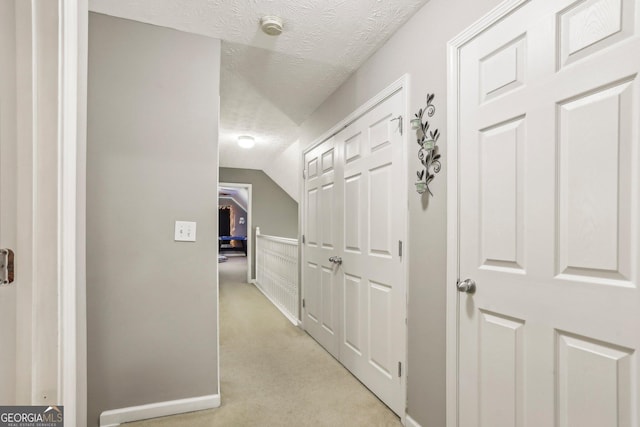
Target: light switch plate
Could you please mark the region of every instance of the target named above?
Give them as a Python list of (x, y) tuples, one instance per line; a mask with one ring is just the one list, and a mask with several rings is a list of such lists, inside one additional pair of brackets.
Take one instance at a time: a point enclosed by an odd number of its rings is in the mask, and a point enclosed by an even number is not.
[(196, 222), (182, 221), (175, 221), (175, 241), (196, 241)]

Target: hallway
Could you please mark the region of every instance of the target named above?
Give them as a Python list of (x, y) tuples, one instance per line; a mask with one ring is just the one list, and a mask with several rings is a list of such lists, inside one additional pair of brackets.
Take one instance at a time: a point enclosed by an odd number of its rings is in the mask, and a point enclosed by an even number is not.
[(221, 386), (222, 406), (217, 409), (128, 424), (133, 427), (149, 427), (260, 426), (401, 426), (399, 418), (382, 403), (302, 330), (295, 327), (252, 285), (246, 284), (246, 257), (230, 257), (229, 261), (220, 264), (220, 318)]

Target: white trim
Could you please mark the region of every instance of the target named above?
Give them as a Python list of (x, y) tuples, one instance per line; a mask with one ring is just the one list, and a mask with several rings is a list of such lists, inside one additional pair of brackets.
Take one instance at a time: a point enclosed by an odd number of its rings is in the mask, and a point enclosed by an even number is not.
[(419, 424), (412, 418), (408, 415), (406, 415), (405, 423), (405, 427), (421, 427), (421, 425)]
[(503, 19), (508, 15), (512, 13), (518, 8), (531, 1), (532, 0), (505, 0), (474, 23), (468, 27), (455, 37), (448, 42), (449, 47), (460, 48), (472, 40), (499, 21)]
[[(33, 404), (57, 404), (67, 406), (66, 422), (69, 427), (86, 426), (86, 378), (84, 206), (84, 184), (86, 180), (84, 158), (86, 125), (87, 29), (88, 9), (87, 0), (63, 0), (59, 2), (16, 2), (16, 65), (19, 75), (16, 82), (20, 91), (16, 105), (19, 145), (19, 162), (23, 167), (19, 173), (18, 222), (22, 286), (18, 326), (21, 337), (16, 346), (21, 358), (16, 368), (20, 384), (17, 392), (18, 400)], [(44, 308), (39, 305), (52, 301), (56, 302)], [(56, 341), (42, 340), (43, 335)]]
[(301, 173), (302, 179), (299, 186), (298, 218), (298, 279), (299, 285), (298, 289), (299, 293), (298, 309), (299, 317), (299, 327), (304, 329), (304, 308), (302, 304), (304, 292), (303, 273), (303, 263), (304, 245), (303, 241), (304, 225), (304, 210), (303, 205), (305, 202), (306, 168), (305, 161), (305, 149), (300, 151), (301, 160), (299, 164), (302, 169), (303, 170), (298, 172)]
[(298, 239), (288, 238), (277, 236), (273, 236), (269, 235), (259, 234), (260, 237), (266, 240), (287, 244), (294, 246), (298, 246)]
[(409, 345), (408, 328), (409, 306), (410, 291), (409, 287), (410, 267), (410, 242), (411, 238), (410, 225), (409, 195), (413, 190), (413, 185), (409, 181), (407, 171), (411, 170), (409, 151), (409, 146), (413, 141), (409, 137), (411, 127), (409, 126), (411, 115), (411, 78), (409, 74), (403, 75), (404, 107), (404, 119), (402, 123), (403, 127), (403, 158), (404, 170), (402, 186), (405, 190), (402, 197), (401, 206), (406, 206), (405, 221), (405, 228), (402, 259), (404, 266), (405, 298), (405, 320), (404, 324), (405, 346), (405, 357), (403, 361), (403, 376), (404, 386), (403, 391), (404, 395), (403, 398), (404, 404), (401, 419), (406, 424), (408, 416), (406, 410), (408, 403), (408, 377), (410, 369), (408, 361)]
[(454, 427), (458, 425), (458, 355), (459, 343), (458, 328), (459, 294), (456, 288), (459, 270), (459, 195), (458, 170), (459, 134), (458, 130), (459, 92), (459, 52), (461, 48), (497, 22), (505, 17), (530, 0), (506, 0), (450, 41), (447, 47), (447, 103), (448, 107), (447, 118), (447, 247), (446, 312), (446, 422), (448, 427)]
[(221, 401), (220, 394), (210, 395), (155, 403), (106, 411), (102, 412), (100, 416), (100, 427), (114, 427), (124, 423), (179, 414), (216, 408), (220, 406)]
[[(216, 351), (217, 357), (216, 361), (217, 367), (217, 387), (218, 399), (221, 395), (221, 372), (220, 349), (220, 291), (219, 268), (219, 264), (217, 260), (219, 253), (219, 244), (217, 241), (215, 245), (216, 257), (215, 265), (216, 295)], [(217, 119), (216, 123), (218, 132), (218, 137), (216, 141), (216, 158), (215, 171), (217, 187), (215, 192), (219, 195), (219, 185), (220, 181), (219, 176), (220, 166), (219, 162), (220, 154), (219, 134), (220, 118), (220, 96), (218, 90), (217, 109)], [(219, 217), (216, 213), (215, 218), (215, 230), (219, 230)], [(218, 61), (218, 65), (220, 65), (220, 61)]]
[(58, 374), (58, 401), (65, 406), (67, 415), (65, 422), (71, 427), (86, 424), (86, 372), (85, 353), (78, 350), (86, 345), (86, 336), (81, 333), (85, 321), (84, 302), (79, 300), (85, 295), (86, 282), (84, 275), (79, 276), (78, 272), (84, 272), (84, 266), (78, 264), (84, 262), (84, 245), (79, 244), (79, 238), (84, 239), (84, 230), (78, 229), (79, 217), (85, 214), (78, 206), (78, 180), (85, 180), (84, 170), (78, 162), (79, 149), (82, 150), (86, 141), (79, 131), (85, 127), (79, 120), (86, 120), (85, 116), (80, 114), (79, 104), (84, 104), (79, 95), (86, 96), (86, 86), (81, 86), (86, 79), (80, 79), (80, 72), (86, 72), (86, 66), (80, 62), (86, 55), (86, 28), (83, 24), (86, 17), (79, 14), (88, 13), (85, 0), (64, 0), (59, 4), (58, 113), (58, 254), (59, 327), (58, 331), (59, 347)]
[(236, 183), (218, 182), (218, 188), (222, 187), (243, 188), (248, 191), (247, 210), (247, 239), (246, 243), (247, 255), (247, 282), (251, 283), (253, 279), (251, 274), (252, 266), (252, 246), (253, 248), (252, 241), (253, 232), (252, 225), (252, 184), (246, 183)]
[[(314, 149), (321, 144), (343, 129), (347, 127), (370, 110), (397, 92), (404, 89), (408, 88), (409, 77), (408, 73), (404, 75), (371, 98), (349, 115), (335, 125), (328, 131), (323, 134), (310, 145), (303, 150), (303, 160), (302, 165), (304, 171), (304, 155)], [(408, 122), (406, 116), (404, 122)], [(403, 135), (406, 139), (406, 135), (403, 131)], [(302, 192), (304, 194), (304, 188)]]
[[(403, 126), (402, 133), (403, 162), (404, 170), (408, 170), (409, 162), (408, 150), (410, 110), (410, 77), (408, 73), (403, 75), (367, 101), (319, 137), (310, 145), (303, 150), (301, 165), (302, 169), (301, 173), (305, 173), (305, 160), (306, 154), (354, 122), (379, 104), (398, 92), (403, 90), (404, 102)], [(409, 237), (408, 176), (405, 172), (402, 178), (404, 190), (402, 204), (407, 207), (403, 240), (403, 251), (402, 262), (404, 262), (403, 278), (405, 291), (405, 315), (408, 319), (408, 296), (409, 258), (408, 243)], [(404, 332), (405, 352), (403, 361), (404, 371), (401, 381), (404, 381), (403, 394), (402, 400), (404, 404), (400, 414), (401, 421), (405, 418), (408, 389), (407, 373), (409, 369), (408, 358), (408, 327), (405, 321)], [(299, 236), (303, 236), (306, 205), (305, 191), (306, 179), (303, 179), (300, 189), (299, 216)], [(304, 282), (304, 268), (301, 267), (300, 276), (300, 303), (305, 295)], [(300, 240), (299, 260), (299, 266), (305, 265), (304, 253), (304, 244)], [(305, 308), (300, 304), (300, 326), (305, 330)]]
[(458, 67), (457, 47), (450, 42), (448, 46), (447, 103), (448, 107), (447, 116), (447, 161), (447, 264), (446, 291), (446, 417), (447, 427), (457, 426), (458, 406), (458, 295), (457, 289), (452, 288), (451, 282), (457, 282), (458, 276), (458, 185), (457, 181), (458, 165), (457, 123), (458, 101), (458, 83), (457, 79)]

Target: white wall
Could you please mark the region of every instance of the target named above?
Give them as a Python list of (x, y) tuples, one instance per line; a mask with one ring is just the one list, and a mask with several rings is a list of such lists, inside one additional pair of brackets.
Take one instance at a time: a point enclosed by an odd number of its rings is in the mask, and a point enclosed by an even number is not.
[[(401, 28), (325, 102), (312, 115), (302, 126), (300, 144), (302, 149), (381, 90), (406, 73), (410, 73), (411, 85), (409, 96), (411, 115), (424, 105), (427, 93), (435, 93), (436, 113), (432, 121), (432, 129), (438, 128), (442, 134), (439, 143), (445, 163), (447, 158), (446, 109), (446, 42), (498, 4), (500, 0), (431, 0)], [(408, 414), (423, 427), (445, 427), (445, 292), (446, 268), (446, 164), (432, 183), (433, 198), (421, 197), (415, 192), (413, 184), (420, 164), (416, 155), (416, 144), (411, 141), (408, 150), (410, 160), (408, 189), (410, 206), (408, 258), (410, 266), (409, 283), (409, 310), (408, 327), (409, 331), (408, 366)]]
[(292, 198), (299, 203), (299, 195), (301, 179), (301, 167), (300, 142), (299, 139), (272, 160), (263, 171), (275, 182)]

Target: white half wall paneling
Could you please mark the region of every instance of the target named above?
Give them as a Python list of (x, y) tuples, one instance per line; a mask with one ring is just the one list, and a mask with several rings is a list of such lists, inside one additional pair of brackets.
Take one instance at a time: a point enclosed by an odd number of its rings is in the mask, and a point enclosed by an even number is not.
[(295, 326), (300, 323), (299, 301), (298, 260), (298, 240), (273, 236), (261, 235), (258, 227), (256, 233), (256, 276), (255, 285)]

